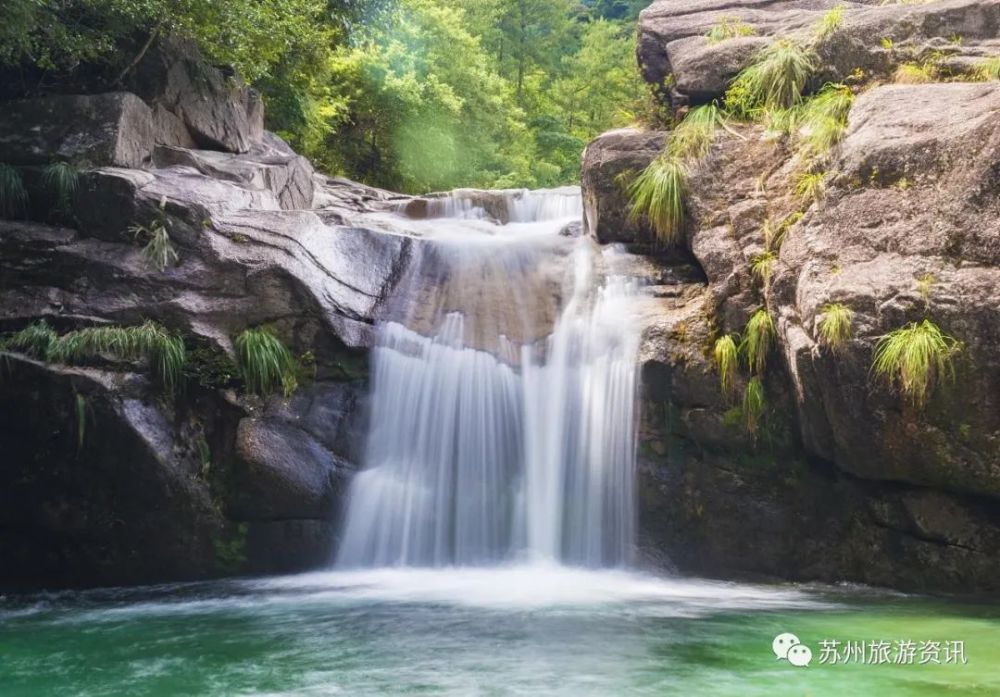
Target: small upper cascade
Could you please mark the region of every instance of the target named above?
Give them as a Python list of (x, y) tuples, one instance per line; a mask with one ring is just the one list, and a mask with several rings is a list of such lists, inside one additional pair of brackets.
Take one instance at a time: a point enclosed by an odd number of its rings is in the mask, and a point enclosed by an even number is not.
[(447, 193), (412, 199), (397, 205), (394, 211), (411, 218), (427, 219), (486, 220), (501, 224), (516, 223), (533, 223), (558, 220), (567, 221), (581, 219), (583, 208), (580, 186), (567, 186), (558, 188), (537, 190), (517, 189), (489, 190), (473, 189), (457, 189)]

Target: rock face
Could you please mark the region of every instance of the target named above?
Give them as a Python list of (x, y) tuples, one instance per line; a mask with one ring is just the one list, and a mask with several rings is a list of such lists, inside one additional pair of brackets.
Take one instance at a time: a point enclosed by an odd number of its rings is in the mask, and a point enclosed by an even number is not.
[[(9, 561), (0, 567), (0, 589), (145, 583), (233, 574), (290, 572), (320, 566), (331, 560), (347, 475), (355, 468), (366, 410), (367, 358), (374, 322), (419, 240), (385, 228), (373, 214), (386, 209), (395, 195), (318, 173), (279, 138), (261, 130), (259, 104), (252, 92), (175, 47), (165, 46), (151, 53), (132, 80), (142, 82), (142, 98), (131, 93), (39, 98), (0, 108), (0, 160), (18, 165), (32, 201), (23, 220), (0, 220), (0, 332), (15, 331), (43, 318), (59, 333), (102, 324), (133, 326), (150, 319), (185, 338), (185, 390), (171, 395), (149, 378), (149, 365), (101, 355), (76, 368), (8, 352), (0, 403), (0, 482), (0, 553)], [(232, 340), (242, 329), (268, 326), (303, 364), (299, 390), (292, 396), (255, 397), (242, 391)], [(80, 171), (75, 192), (58, 205), (38, 166), (57, 160), (73, 162)], [(179, 258), (160, 272), (142, 256), (151, 231), (163, 228)]]
[[(1000, 354), (998, 278), (1000, 239), (1000, 94), (995, 83), (952, 82), (936, 84), (875, 86), (861, 91), (852, 106), (846, 135), (828, 158), (825, 196), (815, 202), (794, 193), (804, 165), (787, 141), (766, 137), (761, 126), (733, 126), (738, 135), (721, 131), (708, 158), (691, 170), (688, 180), (686, 249), (705, 276), (700, 284), (689, 276), (650, 312), (643, 353), (644, 419), (640, 442), (642, 543), (650, 558), (665, 554), (680, 571), (717, 576), (860, 582), (913, 590), (998, 591), (994, 562), (1000, 552)], [(665, 96), (674, 106), (716, 99), (758, 46), (781, 36), (808, 40), (815, 22), (834, 2), (704, 2), (656, 2), (641, 15), (639, 58), (654, 85), (672, 73)], [(933, 51), (944, 75), (996, 50), (1000, 3), (949, 1), (907, 6), (845, 3), (842, 28), (816, 47), (821, 61), (816, 81), (844, 77), (860, 67), (868, 78), (888, 75), (901, 62), (924, 59)], [(918, 407), (870, 371), (875, 344), (886, 332), (928, 318), (962, 342), (954, 381), (940, 381), (926, 406)], [(711, 354), (717, 336), (743, 332), (751, 313), (766, 307), (776, 324), (776, 341), (762, 379), (767, 404), (757, 436), (748, 435), (739, 403), (749, 372), (742, 366), (735, 395), (723, 395)], [(647, 143), (661, 134), (615, 133), (601, 137), (589, 147), (583, 176), (589, 211), (621, 210), (626, 203), (609, 160), (638, 169), (658, 154)], [(818, 324), (828, 303), (842, 303), (853, 312), (852, 339), (836, 352), (820, 339)], [(599, 239), (641, 246), (649, 232), (599, 214), (588, 218), (589, 231)], [(750, 265), (764, 250), (767, 230), (785, 233), (769, 284), (751, 275)], [(703, 36), (725, 15), (753, 25), (755, 35), (709, 44)], [(660, 256), (652, 261), (669, 269), (677, 262)]]
[[(871, 0), (864, 2), (840, 2), (836, 0), (792, 0), (778, 3), (771, 0), (658, 0), (640, 14), (637, 55), (644, 78), (674, 105), (706, 103), (723, 95), (730, 80), (747, 64), (755, 53), (776, 37), (791, 38), (814, 48), (821, 62), (814, 79), (817, 86), (829, 81), (842, 81), (859, 69), (868, 77), (887, 77), (901, 63), (934, 60), (945, 70), (959, 71), (997, 52), (1000, 38), (1000, 3), (990, 0), (950, 0), (902, 5)], [(752, 34), (710, 43), (707, 34), (721, 22), (740, 23)], [(836, 7), (842, 8), (842, 24), (829, 36), (818, 42), (815, 27), (825, 13)]]

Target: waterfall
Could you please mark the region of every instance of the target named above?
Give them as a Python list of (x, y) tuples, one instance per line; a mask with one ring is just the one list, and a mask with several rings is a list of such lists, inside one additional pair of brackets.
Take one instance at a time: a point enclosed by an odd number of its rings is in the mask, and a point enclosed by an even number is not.
[(352, 481), (337, 563), (341, 567), (483, 565), (518, 559), (545, 560), (592, 567), (625, 565), (629, 559), (634, 532), (635, 407), (639, 334), (632, 308), (638, 285), (626, 277), (607, 272), (609, 251), (600, 252), (590, 240), (561, 238), (558, 231), (581, 214), (578, 188), (516, 193), (506, 198), (508, 225), (498, 225), (475, 213), (467, 195), (439, 205), (453, 217), (413, 222), (426, 239), (400, 283), (379, 328), (373, 359), (371, 419), (362, 469)]

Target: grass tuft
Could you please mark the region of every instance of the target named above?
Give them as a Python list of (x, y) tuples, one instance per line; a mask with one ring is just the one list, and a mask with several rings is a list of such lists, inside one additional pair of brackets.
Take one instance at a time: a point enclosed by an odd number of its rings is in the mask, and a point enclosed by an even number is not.
[(764, 287), (768, 286), (771, 278), (777, 257), (772, 251), (768, 250), (754, 256), (751, 262), (751, 273)]
[(797, 196), (803, 199), (815, 201), (819, 201), (825, 195), (825, 172), (814, 172), (816, 173), (805, 172), (800, 175), (796, 184), (795, 192)]
[(825, 304), (818, 320), (817, 325), (820, 340), (834, 352), (838, 352), (845, 346), (852, 336), (853, 332), (852, 326), (854, 313), (851, 309), (840, 303)]
[(761, 308), (752, 315), (747, 324), (740, 346), (753, 373), (762, 374), (766, 365), (767, 357), (774, 344), (776, 332), (773, 320), (765, 308)]
[(706, 36), (709, 44), (714, 44), (728, 39), (752, 35), (756, 32), (753, 27), (736, 17), (725, 16), (721, 21), (712, 27)]
[(13, 218), (23, 212), (27, 204), (28, 196), (20, 172), (14, 167), (0, 162), (0, 218)]
[(739, 118), (755, 120), (767, 111), (787, 109), (796, 105), (801, 101), (802, 92), (817, 63), (817, 58), (813, 53), (797, 44), (785, 39), (776, 41), (758, 53), (753, 63), (742, 71), (732, 82), (725, 98), (726, 108)]
[(57, 333), (49, 326), (47, 322), (43, 319), (28, 326), (0, 342), (0, 349), (19, 352), (43, 360), (47, 360), (58, 337)]
[(71, 164), (66, 162), (56, 162), (45, 167), (42, 174), (44, 184), (51, 192), (57, 208), (61, 212), (68, 212), (71, 208), (73, 197), (78, 187), (79, 181), (79, 170)]
[(974, 71), (974, 75), (975, 79), (985, 81), (1000, 80), (1000, 56), (994, 56), (984, 60), (977, 65)]
[(798, 130), (798, 137), (802, 147), (810, 154), (820, 155), (827, 152), (842, 139), (847, 127), (848, 117), (854, 98), (850, 89), (840, 84), (827, 84), (814, 96), (804, 102), (799, 110), (795, 124)]
[(247, 328), (238, 335), (235, 341), (238, 363), (247, 391), (261, 396), (269, 394), (281, 387), (285, 396), (290, 396), (298, 386), (297, 377), (298, 363), (293, 355), (269, 327)]
[(686, 168), (680, 158), (668, 155), (661, 155), (650, 164), (629, 187), (628, 191), (631, 204), (631, 219), (636, 220), (644, 217), (649, 223), (660, 241), (669, 244), (681, 241), (685, 217), (684, 200), (686, 188)]
[(738, 336), (733, 335), (725, 335), (716, 340), (714, 347), (714, 357), (720, 378), (720, 386), (723, 393), (731, 393), (735, 388), (739, 361), (737, 343)]
[(943, 333), (939, 327), (925, 318), (921, 323), (912, 322), (879, 338), (875, 352), (872, 370), (876, 376), (897, 387), (917, 408), (925, 405), (935, 385), (945, 380), (954, 379), (953, 359), (961, 350), (961, 344), (956, 339)]
[(814, 36), (816, 41), (822, 41), (828, 38), (839, 30), (843, 23), (844, 5), (838, 4), (824, 14), (820, 20), (814, 25)]
[(148, 264), (161, 272), (179, 261), (179, 256), (170, 238), (166, 225), (162, 219), (157, 219), (148, 226), (136, 223), (129, 228), (137, 240), (145, 240), (146, 243), (142, 250), (142, 255)]
[(913, 63), (904, 63), (899, 66), (895, 72), (893, 78), (893, 82), (901, 84), (924, 84), (933, 82), (935, 78), (932, 67), (928, 65), (921, 65)]
[(699, 160), (706, 156), (709, 152), (714, 139), (717, 127), (723, 125), (723, 117), (718, 107), (713, 103), (692, 108), (685, 118), (671, 133), (667, 145), (667, 153), (674, 158)]
[(764, 410), (765, 400), (763, 385), (759, 377), (753, 377), (747, 382), (742, 401), (741, 410), (743, 419), (747, 432), (754, 436), (758, 433)]

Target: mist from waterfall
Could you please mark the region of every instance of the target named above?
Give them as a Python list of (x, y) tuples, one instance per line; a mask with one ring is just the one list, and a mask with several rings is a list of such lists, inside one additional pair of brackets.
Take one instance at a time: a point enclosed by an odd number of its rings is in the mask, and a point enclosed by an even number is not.
[(558, 233), (582, 214), (578, 189), (562, 189), (549, 192), (510, 192), (489, 212), (470, 196), (460, 194), (439, 202), (432, 212), (443, 217), (413, 222), (423, 241), (390, 302), (374, 348), (371, 419), (362, 469), (352, 481), (337, 567), (484, 565), (516, 560), (542, 560), (592, 567), (621, 566), (629, 562), (634, 534), (635, 408), (639, 335), (630, 300), (638, 291), (635, 282), (608, 271), (611, 250), (600, 251), (589, 239), (563, 237)]

